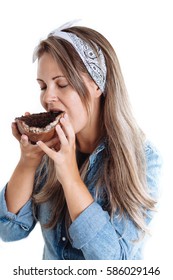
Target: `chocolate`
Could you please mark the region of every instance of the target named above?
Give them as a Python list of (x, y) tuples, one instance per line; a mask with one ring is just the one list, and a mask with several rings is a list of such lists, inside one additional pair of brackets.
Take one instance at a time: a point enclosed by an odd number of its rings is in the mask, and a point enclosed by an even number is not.
[(40, 140), (44, 141), (44, 142), (48, 141), (54, 136), (55, 132), (55, 127), (58, 123), (64, 112), (60, 111), (58, 112), (46, 112), (34, 114), (27, 115), (15, 118), (16, 123), (20, 133), (23, 134), (27, 135), (30, 141), (35, 143), (36, 142)]
[(58, 111), (60, 112), (46, 112), (34, 114), (18, 117), (14, 120), (20, 120), (24, 122), (26, 122), (24, 123), (30, 127), (43, 128), (44, 128), (48, 125), (53, 122), (58, 115), (62, 113), (62, 111)]

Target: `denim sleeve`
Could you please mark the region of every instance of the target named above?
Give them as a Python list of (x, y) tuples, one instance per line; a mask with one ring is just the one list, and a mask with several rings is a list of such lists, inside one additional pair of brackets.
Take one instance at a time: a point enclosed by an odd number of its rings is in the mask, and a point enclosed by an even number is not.
[(131, 220), (126, 220), (122, 219), (120, 220), (115, 216), (113, 222), (111, 222), (109, 214), (101, 208), (101, 207), (97, 202), (93, 202), (88, 208), (83, 211), (80, 215), (71, 225), (69, 229), (69, 233), (72, 240), (72, 244), (76, 249), (80, 249), (83, 252), (85, 259), (92, 260), (120, 260), (133, 259), (135, 254), (139, 247), (139, 243), (134, 249), (135, 240), (138, 239), (138, 231), (136, 227)]
[(163, 162), (162, 158), (160, 153), (156, 148), (151, 142), (147, 141), (146, 144), (145, 148), (146, 158), (146, 168), (147, 182), (150, 194), (151, 194), (151, 196), (157, 200), (157, 199), (159, 196), (159, 186), (160, 181), (161, 173)]
[(27, 237), (34, 227), (36, 223), (36, 222), (33, 216), (32, 205), (32, 203), (30, 199), (20, 210), (17, 215), (8, 211), (5, 199), (5, 193), (6, 187), (4, 187), (4, 188), (0, 193), (0, 237), (4, 242), (16, 241), (24, 238)]
[[(73, 247), (82, 250), (84, 255), (85, 259), (91, 259), (95, 260), (99, 259), (110, 260), (122, 260), (141, 259), (141, 253), (144, 241), (140, 231), (129, 217), (119, 219), (117, 215), (115, 215), (113, 221), (111, 221), (109, 214), (105, 211), (102, 208), (97, 202), (93, 202), (88, 208), (83, 211), (71, 225), (69, 229), (69, 233), (71, 238)], [(147, 170), (147, 180), (151, 193), (155, 196), (157, 192), (159, 180), (159, 176), (161, 167), (161, 162), (159, 153), (157, 152), (155, 148), (148, 144), (147, 144), (146, 148)], [(151, 216), (146, 220), (147, 224), (151, 220)]]
[[(160, 153), (156, 148), (151, 142), (147, 141), (146, 144), (145, 148), (146, 156), (146, 170), (148, 189), (149, 187), (149, 192), (152, 198), (157, 202), (158, 202), (160, 194), (160, 181), (162, 170), (163, 161)], [(149, 224), (153, 217), (155, 213), (156, 212), (152, 211), (148, 210), (147, 213), (146, 219), (146, 223)]]

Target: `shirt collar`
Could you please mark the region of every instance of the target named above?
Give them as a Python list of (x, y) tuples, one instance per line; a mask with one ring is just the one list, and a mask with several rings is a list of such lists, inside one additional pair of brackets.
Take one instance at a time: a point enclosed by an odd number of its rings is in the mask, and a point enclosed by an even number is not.
[(95, 163), (97, 155), (102, 151), (105, 149), (106, 145), (106, 141), (104, 139), (96, 148), (93, 152), (89, 157), (89, 164), (88, 168), (89, 170), (91, 166)]

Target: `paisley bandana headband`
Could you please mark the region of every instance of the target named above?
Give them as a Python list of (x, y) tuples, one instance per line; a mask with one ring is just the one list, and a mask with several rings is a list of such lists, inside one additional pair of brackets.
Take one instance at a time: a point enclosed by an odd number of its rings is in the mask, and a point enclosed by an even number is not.
[(50, 33), (47, 37), (53, 36), (61, 38), (67, 41), (72, 44), (72, 45), (75, 49), (82, 60), (87, 70), (92, 78), (101, 90), (103, 94), (105, 88), (106, 78), (106, 74), (107, 70), (106, 68), (105, 59), (101, 49), (96, 46), (97, 52), (93, 50), (90, 45), (80, 38), (74, 34), (72, 33), (62, 31), (61, 32), (59, 28)]

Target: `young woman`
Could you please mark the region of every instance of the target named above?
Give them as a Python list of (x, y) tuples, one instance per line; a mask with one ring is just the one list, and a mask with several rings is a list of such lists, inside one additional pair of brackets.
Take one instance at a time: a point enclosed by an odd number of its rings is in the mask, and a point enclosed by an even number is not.
[(133, 117), (119, 63), (114, 50), (108, 41), (100, 34), (94, 30), (85, 27), (73, 26), (62, 30), (58, 29), (50, 33), (46, 39), (41, 41), (34, 52), (34, 59), (38, 59), (38, 67), (37, 78), (41, 92), (40, 97), (41, 103), (46, 111), (61, 111), (66, 112), (56, 127), (56, 137), (45, 143), (39, 141), (34, 146), (29, 140), (27, 136), (20, 134), (15, 123), (12, 124), (12, 132), (20, 143), (21, 153), (19, 161), (9, 182), (1, 192), (0, 199), (0, 237), (5, 241), (12, 241), (24, 238), (32, 231), (39, 220), (41, 227), (45, 244), (43, 258), (44, 259), (141, 259), (144, 240), (148, 230), (148, 225), (155, 207), (161, 163), (159, 154), (153, 145), (147, 140)]

